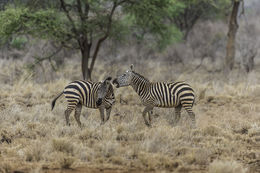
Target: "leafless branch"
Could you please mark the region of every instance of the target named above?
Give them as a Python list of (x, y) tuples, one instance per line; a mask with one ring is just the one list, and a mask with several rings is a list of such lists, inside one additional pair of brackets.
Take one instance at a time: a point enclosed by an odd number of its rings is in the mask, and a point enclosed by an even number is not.
[(103, 41), (107, 39), (109, 35), (111, 29), (112, 23), (112, 18), (114, 13), (116, 9), (119, 5), (119, 3), (121, 4), (126, 1), (124, 0), (120, 1), (122, 2), (116, 3), (118, 2), (116, 0), (113, 4), (113, 6), (110, 13), (108, 17), (108, 26), (107, 24), (105, 35), (99, 39), (95, 48), (95, 49), (91, 63), (90, 67), (90, 71), (92, 71), (94, 66), (94, 64), (96, 60), (98, 52)]
[(43, 61), (45, 60), (49, 60), (50, 63), (52, 67), (55, 71), (58, 70), (54, 67), (54, 63), (53, 65), (51, 58), (58, 54), (61, 50), (62, 50), (63, 46), (60, 46), (56, 51), (49, 55), (45, 57), (35, 57), (35, 63), (34, 61), (33, 66), (35, 66), (39, 64)]

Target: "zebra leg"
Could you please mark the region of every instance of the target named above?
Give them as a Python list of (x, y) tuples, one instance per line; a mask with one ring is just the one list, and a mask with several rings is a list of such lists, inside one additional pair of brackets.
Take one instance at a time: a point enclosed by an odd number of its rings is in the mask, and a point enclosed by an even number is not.
[(194, 113), (192, 110), (192, 107), (185, 107), (184, 105), (184, 107), (191, 119), (192, 123), (192, 127), (195, 128), (196, 126), (195, 114)]
[(101, 120), (101, 124), (99, 125), (103, 125), (104, 123), (104, 108), (99, 108)]
[(105, 122), (109, 120), (111, 111), (112, 109), (112, 107), (111, 107), (107, 109), (106, 110), (106, 114), (107, 118), (106, 116), (106, 121)]
[(68, 108), (65, 110), (65, 113), (66, 125), (70, 126), (69, 119), (69, 117), (72, 111), (72, 109)]
[(75, 109), (79, 102), (79, 99), (78, 98), (70, 100), (71, 99), (68, 99), (65, 95), (66, 100), (67, 98), (68, 105), (66, 110), (65, 113), (66, 124), (69, 125), (70, 125), (69, 121), (69, 117), (72, 111), (75, 110)]
[(80, 103), (78, 103), (76, 107), (74, 116), (76, 120), (79, 127), (81, 127), (80, 116), (82, 108), (82, 104)]
[(178, 105), (180, 106), (175, 107), (175, 112), (174, 125), (177, 125), (180, 120), (181, 116), (181, 111), (182, 105)]
[(145, 108), (142, 114), (144, 120), (146, 125), (149, 126), (151, 126), (151, 124), (147, 121), (146, 116), (147, 112), (151, 111), (153, 108), (149, 107), (145, 107)]

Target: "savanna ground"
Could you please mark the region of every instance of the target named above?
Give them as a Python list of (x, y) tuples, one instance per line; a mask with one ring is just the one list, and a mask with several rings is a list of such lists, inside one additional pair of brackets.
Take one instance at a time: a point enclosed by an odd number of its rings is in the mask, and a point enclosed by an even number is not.
[(229, 74), (222, 74), (221, 69), (224, 61), (227, 26), (224, 22), (218, 21), (213, 22), (207, 21), (197, 24), (191, 32), (186, 43), (179, 43), (171, 46), (166, 50), (160, 53), (153, 50), (144, 49), (143, 45), (130, 42), (124, 49), (118, 43), (107, 43), (99, 56), (92, 77), (94, 81), (99, 81), (108, 76), (115, 77), (127, 69), (133, 62), (136, 71), (142, 74), (152, 81), (186, 81), (194, 88), (196, 95), (194, 110), (196, 116), (197, 128), (190, 129), (190, 120), (186, 112), (182, 111), (181, 120), (177, 126), (173, 126), (174, 109), (155, 109), (151, 129), (145, 126), (141, 113), (144, 108), (135, 92), (129, 87), (115, 89), (116, 103), (112, 110), (110, 120), (104, 125), (100, 126), (99, 111), (84, 108), (80, 118), (84, 126), (80, 130), (72, 114), (70, 118), (72, 126), (65, 126), (65, 119), (64, 114), (66, 102), (63, 96), (56, 103), (56, 107), (51, 112), (51, 101), (70, 82), (77, 79), (81, 79), (80, 58), (76, 53), (66, 51), (57, 58), (53, 64), (59, 65), (58, 71), (53, 71), (49, 62), (44, 62), (36, 67), (35, 71), (28, 70), (28, 63), (32, 62), (35, 55), (42, 56), (54, 50), (42, 41), (34, 41), (31, 47), (27, 45), (23, 51), (15, 50), (8, 54), (8, 50), (1, 48), (0, 71), (0, 172), (67, 172), (184, 172), (237, 173), (249, 173), (260, 172), (260, 63), (259, 52), (255, 59), (255, 68), (247, 74), (244, 68), (251, 48), (259, 49), (260, 45), (259, 35), (260, 31), (259, 14), (259, 9), (256, 14), (246, 20), (240, 18), (240, 26), (237, 37), (236, 65), (234, 70)]
[[(196, 102), (193, 109), (196, 114), (197, 128), (191, 130), (189, 117), (186, 112), (182, 111), (181, 121), (176, 127), (172, 126), (174, 109), (155, 109), (151, 129), (145, 126), (141, 114), (143, 107), (136, 93), (130, 87), (115, 89), (116, 103), (112, 111), (110, 120), (104, 125), (100, 126), (99, 111), (83, 108), (81, 120), (85, 127), (79, 129), (73, 116), (69, 117), (73, 125), (65, 126), (64, 112), (66, 105), (64, 97), (57, 101), (55, 109), (51, 111), (51, 101), (70, 81), (80, 77), (76, 62), (70, 61), (51, 77), (56, 78), (43, 83), (37, 81), (37, 77), (29, 76), (25, 71), (21, 70), (24, 65), (22, 61), (15, 61), (1, 60), (0, 123), (0, 172), (11, 172), (15, 171), (26, 172), (172, 172), (249, 172), (260, 172), (260, 84), (260, 71), (259, 64), (250, 74), (244, 74), (235, 69), (225, 81), (222, 73), (210, 73), (203, 66), (197, 70), (191, 73), (192, 68), (185, 68), (180, 64), (161, 63), (156, 61), (147, 63), (145, 69), (140, 65), (136, 65), (136, 71), (146, 76), (152, 81), (173, 81), (186, 80), (196, 91)], [(95, 72), (95, 80), (103, 80), (108, 74), (114, 76), (127, 69), (128, 65), (115, 64), (111, 66), (98, 61)]]

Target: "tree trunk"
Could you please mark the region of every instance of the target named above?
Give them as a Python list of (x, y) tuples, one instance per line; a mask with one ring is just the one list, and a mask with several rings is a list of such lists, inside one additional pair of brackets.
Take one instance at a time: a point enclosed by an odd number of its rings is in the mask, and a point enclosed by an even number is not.
[(90, 51), (90, 47), (88, 46), (84, 46), (81, 48), (82, 62), (82, 71), (83, 79), (86, 80), (91, 80), (91, 74), (89, 69), (89, 65)]
[(240, 0), (233, 0), (233, 6), (230, 18), (229, 25), (229, 30), (227, 34), (228, 39), (227, 40), (226, 50), (225, 67), (225, 71), (228, 72), (233, 69), (235, 56), (235, 43), (236, 35), (238, 28), (239, 27), (237, 22), (237, 18), (240, 2)]

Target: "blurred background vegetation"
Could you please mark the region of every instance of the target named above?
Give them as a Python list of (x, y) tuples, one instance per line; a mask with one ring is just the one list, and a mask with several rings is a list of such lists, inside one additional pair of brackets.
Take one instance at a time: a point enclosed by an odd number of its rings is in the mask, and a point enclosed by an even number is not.
[(213, 62), (206, 65), (209, 72), (217, 72), (221, 71), (228, 72), (237, 66), (242, 67), (246, 73), (254, 69), (259, 40), (255, 37), (259, 31), (259, 23), (256, 19), (259, 12), (260, 5), (259, 1), (238, 0), (124, 0), (1, 0), (0, 5), (0, 28), (1, 54), (0, 58), (26, 61), (26, 69), (33, 72), (45, 62), (55, 71), (59, 69), (69, 59), (75, 59), (81, 71), (83, 79), (91, 79), (96, 62), (104, 61), (109, 64), (118, 63), (137, 63), (144, 64), (141, 60), (152, 61), (157, 61), (175, 64), (179, 63), (186, 67), (194, 66), (194, 70), (201, 67), (204, 61)]

